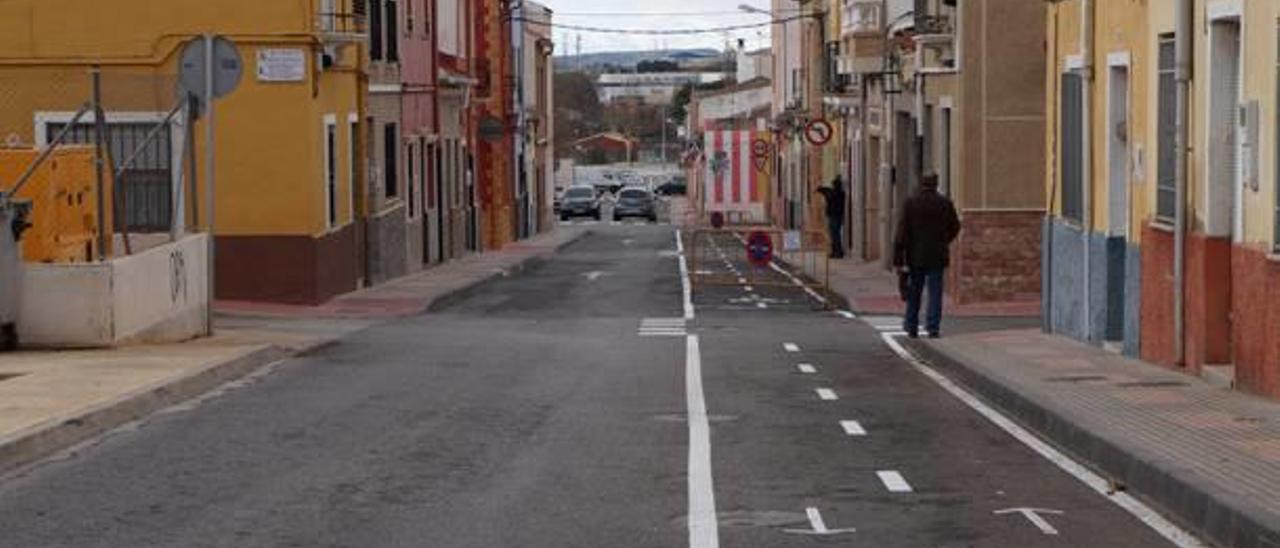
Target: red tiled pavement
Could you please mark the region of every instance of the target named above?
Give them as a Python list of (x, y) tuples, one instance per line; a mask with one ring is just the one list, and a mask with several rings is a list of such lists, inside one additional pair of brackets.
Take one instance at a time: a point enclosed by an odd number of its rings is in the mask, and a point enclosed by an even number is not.
[[(902, 315), (903, 303), (899, 296), (895, 274), (880, 267), (879, 263), (869, 263), (848, 259), (831, 261), (830, 281), (832, 290), (848, 299), (853, 310), (861, 314), (874, 315)], [(947, 303), (946, 315), (956, 317), (1034, 317), (1040, 314), (1040, 300), (1002, 303), (981, 303), (958, 305)]]

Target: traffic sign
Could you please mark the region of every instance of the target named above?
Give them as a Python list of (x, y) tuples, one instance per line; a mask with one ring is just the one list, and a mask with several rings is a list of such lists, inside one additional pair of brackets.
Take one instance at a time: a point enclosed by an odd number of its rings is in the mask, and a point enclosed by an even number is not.
[(761, 268), (766, 268), (772, 263), (774, 250), (771, 236), (767, 232), (761, 231), (753, 231), (747, 238), (746, 248), (748, 260), (754, 265)]
[(814, 146), (823, 146), (830, 142), (834, 134), (834, 128), (830, 123), (822, 119), (817, 119), (809, 123), (806, 127), (804, 133), (807, 140)]
[(752, 153), (755, 158), (764, 158), (769, 155), (771, 148), (770, 144), (767, 140), (761, 139), (755, 139), (752, 144)]
[[(241, 80), (243, 72), (243, 63), (238, 49), (232, 41), (222, 37), (214, 37), (212, 41), (213, 45), (213, 90), (214, 100), (225, 96), (237, 88)], [(196, 96), (203, 102), (207, 102), (206, 69), (206, 39), (197, 38), (187, 43), (183, 50), (179, 70), (179, 84), (182, 90)]]

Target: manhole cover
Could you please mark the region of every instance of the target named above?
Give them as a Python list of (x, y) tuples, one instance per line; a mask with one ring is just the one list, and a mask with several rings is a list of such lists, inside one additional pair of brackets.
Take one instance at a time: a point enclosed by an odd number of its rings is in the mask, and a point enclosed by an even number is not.
[(1108, 377), (1100, 375), (1077, 375), (1073, 376), (1067, 376), (1051, 377), (1044, 379), (1048, 382), (1061, 383), (1074, 383), (1091, 382), (1104, 381), (1108, 380)]

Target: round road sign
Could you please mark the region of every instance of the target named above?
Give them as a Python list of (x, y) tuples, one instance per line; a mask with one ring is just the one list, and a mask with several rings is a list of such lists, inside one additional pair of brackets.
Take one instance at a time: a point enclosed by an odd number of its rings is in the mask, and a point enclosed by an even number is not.
[(806, 126), (804, 133), (807, 140), (814, 146), (824, 146), (831, 140), (834, 135), (834, 129), (832, 125), (825, 120), (819, 119), (811, 122)]
[(748, 260), (754, 265), (761, 268), (766, 268), (772, 263), (774, 250), (772, 239), (768, 233), (763, 231), (753, 231), (747, 238), (746, 248)]
[[(238, 50), (234, 43), (224, 37), (213, 37), (213, 93), (215, 99), (223, 97), (236, 89), (240, 82), (243, 71), (243, 63)], [(182, 53), (179, 70), (179, 83), (182, 90), (206, 101), (206, 73), (205, 38), (195, 38), (185, 46)]]
[(755, 139), (752, 144), (752, 153), (754, 157), (759, 158), (767, 157), (770, 151), (770, 146), (769, 142), (763, 139)]

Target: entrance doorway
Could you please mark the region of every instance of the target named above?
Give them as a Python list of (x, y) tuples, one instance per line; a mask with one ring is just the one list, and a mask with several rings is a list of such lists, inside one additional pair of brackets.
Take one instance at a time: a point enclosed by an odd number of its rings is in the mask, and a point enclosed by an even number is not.
[(1205, 305), (1205, 321), (1211, 330), (1205, 334), (1206, 345), (1203, 363), (1208, 364), (1203, 372), (1234, 378), (1233, 333), (1231, 306), (1233, 300), (1231, 246), (1242, 237), (1242, 142), (1239, 124), (1243, 77), (1241, 17), (1239, 13), (1228, 14), (1211, 14), (1209, 38), (1209, 109), (1206, 129), (1208, 133), (1208, 160), (1206, 183), (1207, 209), (1205, 223), (1204, 263), (1207, 283), (1211, 283), (1216, 291), (1210, 292)]
[(1127, 315), (1126, 294), (1127, 241), (1130, 222), (1130, 118), (1130, 77), (1128, 64), (1113, 63), (1109, 68), (1107, 112), (1108, 202), (1107, 274), (1107, 317), (1105, 335), (1106, 341), (1123, 341), (1125, 320)]

